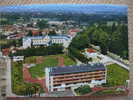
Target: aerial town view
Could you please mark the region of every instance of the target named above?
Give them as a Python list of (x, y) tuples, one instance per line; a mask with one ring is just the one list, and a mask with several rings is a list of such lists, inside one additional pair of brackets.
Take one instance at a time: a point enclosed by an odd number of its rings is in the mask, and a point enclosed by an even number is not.
[(0, 14), (1, 12), (0, 21), (0, 80), (2, 84), (0, 84), (0, 95), (8, 97), (54, 97), (77, 96), (96, 96), (108, 94), (116, 94), (129, 93), (127, 88), (129, 81), (129, 75), (128, 42), (128, 37), (127, 6), (123, 5), (110, 5), (74, 4), (76, 5), (68, 4), (31, 4), (33, 5), (5, 6), (0, 6)]

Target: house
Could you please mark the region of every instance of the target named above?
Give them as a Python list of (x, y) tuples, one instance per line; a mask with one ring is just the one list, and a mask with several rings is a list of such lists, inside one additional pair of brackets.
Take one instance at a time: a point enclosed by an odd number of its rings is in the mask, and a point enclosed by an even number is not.
[(3, 50), (2, 48), (2, 52), (4, 56), (8, 56), (10, 53), (10, 49), (8, 48), (4, 48)]
[(96, 53), (96, 50), (92, 49), (93, 48), (88, 48), (87, 51), (89, 53)]
[(93, 87), (97, 85), (102, 85), (100, 84), (106, 83), (106, 73), (107, 73), (106, 69), (103, 64), (97, 63), (99, 64), (92, 64), (76, 66), (72, 66), (58, 67), (53, 67), (47, 68), (45, 69), (46, 79), (46, 86), (48, 89), (48, 90), (52, 92), (53, 91), (59, 91), (72, 90), (79, 87), (83, 85), (87, 85), (87, 84), (91, 86), (89, 87)]
[(15, 34), (7, 36), (7, 39), (19, 39), (23, 37), (25, 35), (22, 33), (18, 33), (20, 34)]
[(85, 49), (85, 54), (88, 58), (92, 57), (93, 58), (97, 58), (98, 54), (98, 52), (95, 52), (97, 51), (91, 48), (87, 48), (89, 49)]
[(73, 37), (75, 37), (78, 32), (80, 32), (80, 30), (78, 29), (70, 29), (68, 32), (69, 35)]
[(60, 26), (64, 24), (64, 22), (62, 21), (48, 21), (48, 24), (51, 25), (59, 25)]
[(40, 34), (40, 30), (32, 30), (32, 35), (34, 36), (35, 35), (39, 35)]
[[(0, 95), (2, 96), (6, 96), (6, 92), (7, 82), (7, 73), (6, 75), (7, 71), (7, 64), (6, 59), (3, 55), (3, 57), (0, 57)], [(1, 98), (1, 97), (0, 96), (0, 98)]]

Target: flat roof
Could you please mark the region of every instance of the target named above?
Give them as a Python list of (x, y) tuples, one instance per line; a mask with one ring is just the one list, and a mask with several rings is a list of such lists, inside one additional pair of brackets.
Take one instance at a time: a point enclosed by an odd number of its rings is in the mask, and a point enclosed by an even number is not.
[(73, 66), (69, 66), (59, 67), (50, 67), (50, 75), (53, 76), (65, 74), (79, 73), (84, 72), (88, 72), (101, 70), (105, 70), (105, 68), (103, 64), (99, 63), (97, 64), (92, 64), (94, 65), (89, 64), (85, 65), (81, 65), (77, 66), (78, 65)]

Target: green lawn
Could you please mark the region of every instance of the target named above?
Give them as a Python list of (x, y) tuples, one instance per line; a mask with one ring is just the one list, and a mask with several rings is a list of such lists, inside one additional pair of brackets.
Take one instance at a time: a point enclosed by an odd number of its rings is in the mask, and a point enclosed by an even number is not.
[(30, 63), (28, 64), (32, 63), (35, 63), (36, 61), (36, 56), (31, 56), (33, 57), (29, 57), (25, 58), (24, 63)]
[[(45, 56), (44, 59), (43, 63), (39, 64), (36, 64), (36, 66), (30, 68), (29, 70), (31, 74), (32, 77), (35, 78), (40, 77), (44, 77), (45, 73), (45, 69), (43, 68), (48, 67), (53, 67), (58, 66), (58, 57), (60, 56), (64, 57), (64, 64), (68, 66), (68, 65), (72, 65), (76, 64), (74, 61), (67, 56), (65, 55), (51, 55), (49, 56)], [(25, 62), (28, 62), (35, 63), (35, 57), (30, 57), (26, 58)]]
[(125, 69), (116, 64), (112, 64), (105, 67), (107, 67), (107, 84), (110, 86), (114, 86), (125, 85), (126, 84), (126, 80), (130, 79), (129, 78), (129, 71), (128, 71)]
[(71, 65), (75, 65), (76, 63), (69, 57), (65, 55), (61, 55), (63, 58), (64, 56), (64, 64), (67, 66)]

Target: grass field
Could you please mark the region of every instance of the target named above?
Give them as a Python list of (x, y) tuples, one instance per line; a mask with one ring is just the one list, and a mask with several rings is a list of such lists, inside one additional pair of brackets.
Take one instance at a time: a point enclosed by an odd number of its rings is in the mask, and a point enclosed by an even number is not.
[(65, 55), (61, 55), (63, 58), (64, 56), (64, 64), (65, 66), (74, 65), (77, 63), (72, 60), (72, 59)]
[(24, 82), (23, 77), (22, 70), (23, 66), (22, 68), (22, 62), (13, 62), (12, 65), (12, 70), (11, 74), (12, 78), (11, 76), (12, 84), (12, 92), (18, 95), (23, 95), (27, 92), (25, 91), (30, 88), (30, 90), (33, 85), (34, 87), (42, 89), (39, 84), (31, 83)]
[[(58, 66), (58, 57), (61, 57), (59, 56), (64, 57), (64, 65), (69, 66), (67, 65), (72, 65), (76, 64), (74, 61), (67, 56), (65, 55), (51, 55), (49, 56), (45, 56), (43, 62), (40, 64), (36, 64), (36, 66), (30, 68), (29, 70), (31, 74), (32, 77), (35, 78), (40, 77), (44, 77), (45, 73), (45, 72), (44, 68), (47, 67), (53, 67)], [(25, 63), (35, 63), (36, 61), (36, 57), (35, 56), (33, 57), (29, 57), (25, 59)]]
[(112, 65), (108, 65), (107, 68), (107, 82), (109, 86), (114, 86), (125, 85), (126, 84), (126, 80), (130, 79), (129, 78), (129, 71), (123, 68), (116, 64), (110, 64)]

